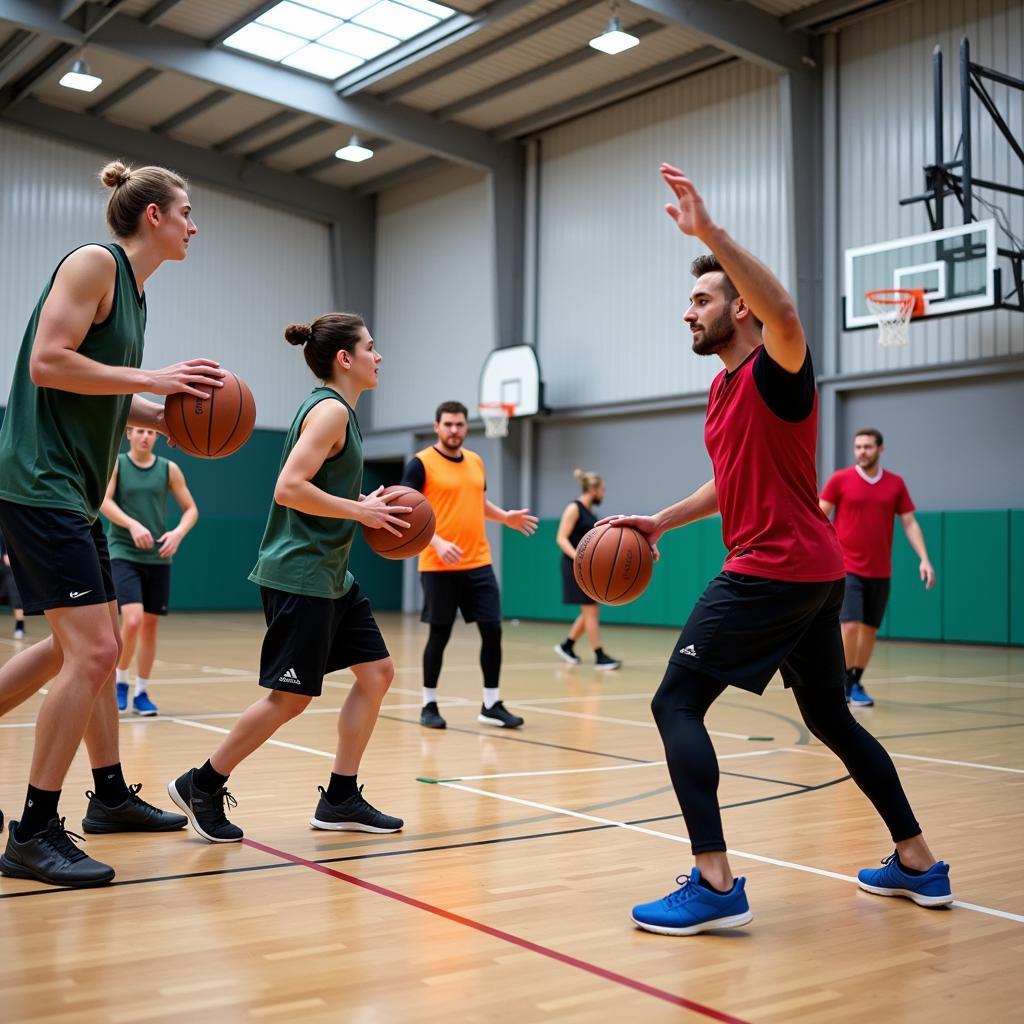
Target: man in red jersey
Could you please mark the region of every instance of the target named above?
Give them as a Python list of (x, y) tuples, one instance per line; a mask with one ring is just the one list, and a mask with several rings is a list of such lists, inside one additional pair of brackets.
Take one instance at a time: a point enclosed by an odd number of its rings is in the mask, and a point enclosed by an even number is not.
[(844, 697), (844, 662), (839, 620), (845, 576), (841, 549), (831, 524), (818, 506), (816, 471), (817, 398), (811, 359), (793, 300), (772, 273), (711, 220), (693, 183), (678, 169), (663, 163), (661, 173), (677, 201), (665, 208), (684, 234), (698, 238), (714, 255), (697, 257), (691, 269), (697, 279), (684, 319), (691, 329), (694, 353), (719, 356), (725, 367), (711, 385), (704, 437), (715, 475), (691, 495), (652, 516), (609, 517), (642, 530), (654, 547), (663, 533), (720, 511), (728, 555), (722, 571), (708, 586), (684, 626), (652, 705), (696, 863), (682, 887), (664, 898), (633, 908), (632, 921), (644, 930), (677, 936), (745, 924), (752, 918), (742, 879), (732, 878), (717, 798), (719, 773), (715, 752), (704, 724), (705, 713), (730, 684), (761, 694), (777, 669), (793, 692), (807, 728), (837, 755), (888, 826), (897, 850), (878, 868), (859, 872), (860, 887), (880, 895), (905, 896), (926, 907), (952, 902), (947, 866), (930, 853), (887, 751), (852, 718)]
[(857, 430), (854, 441), (855, 464), (833, 474), (821, 494), (819, 505), (827, 516), (835, 510), (834, 524), (843, 550), (846, 575), (845, 595), (840, 615), (846, 667), (846, 700), (854, 706), (871, 706), (874, 702), (864, 689), (861, 680), (872, 653), (877, 632), (885, 612), (890, 590), (891, 555), (895, 515), (899, 516), (909, 542), (920, 560), (919, 572), (927, 590), (935, 583), (935, 572), (929, 559), (922, 531), (914, 515), (915, 508), (902, 477), (879, 466), (880, 454), (884, 450), (882, 433), (874, 427)]

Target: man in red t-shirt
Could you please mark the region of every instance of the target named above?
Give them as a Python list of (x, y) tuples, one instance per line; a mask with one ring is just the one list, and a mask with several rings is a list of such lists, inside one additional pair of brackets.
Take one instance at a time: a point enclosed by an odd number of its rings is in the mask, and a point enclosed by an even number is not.
[(682, 888), (659, 900), (633, 907), (632, 921), (644, 930), (679, 936), (746, 924), (752, 918), (742, 879), (732, 876), (717, 798), (719, 768), (703, 718), (729, 684), (760, 694), (777, 670), (793, 693), (808, 729), (837, 755), (889, 828), (896, 850), (881, 869), (864, 869), (857, 878), (861, 888), (880, 895), (905, 896), (926, 907), (952, 902), (947, 866), (931, 855), (887, 751), (853, 718), (844, 698), (844, 660), (839, 618), (846, 573), (836, 533), (819, 506), (816, 473), (817, 399), (811, 358), (794, 302), (775, 275), (712, 221), (696, 188), (678, 169), (664, 163), (660, 171), (676, 202), (665, 208), (683, 234), (697, 237), (713, 254), (698, 257), (690, 268), (696, 278), (685, 317), (696, 355), (717, 355), (725, 366), (711, 385), (704, 435), (715, 476), (687, 497), (654, 515), (607, 518), (643, 531), (653, 548), (663, 533), (720, 511), (727, 556), (722, 572), (709, 583), (682, 630), (652, 705), (696, 864)]
[(878, 465), (884, 447), (882, 434), (875, 427), (856, 431), (854, 442), (855, 464), (834, 473), (821, 493), (819, 504), (826, 516), (835, 511), (834, 524), (843, 550), (846, 581), (844, 600), (840, 615), (846, 667), (846, 700), (854, 706), (871, 706), (874, 702), (864, 689), (861, 680), (872, 653), (878, 628), (883, 618), (889, 596), (894, 518), (899, 516), (909, 542), (920, 559), (919, 576), (929, 590), (934, 584), (935, 573), (929, 559), (922, 531), (914, 515), (914, 505), (902, 478)]

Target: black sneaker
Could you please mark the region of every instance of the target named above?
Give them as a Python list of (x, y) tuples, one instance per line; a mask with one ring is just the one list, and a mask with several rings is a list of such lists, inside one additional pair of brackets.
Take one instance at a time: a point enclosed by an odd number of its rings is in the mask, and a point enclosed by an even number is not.
[(581, 659), (575, 654), (574, 650), (568, 647), (564, 641), (554, 645), (554, 651), (566, 662), (571, 665), (579, 665)]
[(482, 705), (477, 719), (481, 723), (504, 728), (520, 728), (524, 723), (524, 719), (511, 713), (504, 707), (503, 702), (499, 700), (489, 709)]
[(445, 719), (439, 713), (438, 706), (435, 700), (424, 705), (421, 710), (420, 720), (420, 724), (425, 727), (435, 729), (445, 729), (447, 724)]
[(189, 821), (184, 815), (162, 811), (137, 796), (142, 784), (129, 785), (129, 798), (115, 807), (109, 807), (100, 801), (92, 791), (85, 793), (89, 799), (86, 815), (82, 822), (83, 831), (89, 834), (103, 834), (121, 832), (162, 832), (178, 830), (185, 827)]
[(324, 788), (317, 787), (321, 795), (313, 816), (310, 820), (310, 825), (315, 829), (342, 831), (356, 831), (372, 833), (390, 833), (402, 830), (404, 823), (402, 819), (382, 813), (367, 802), (362, 795), (362, 785), (357, 793), (335, 806), (328, 802)]
[(212, 793), (206, 793), (193, 785), (195, 769), (191, 769), (168, 784), (168, 793), (173, 802), (184, 812), (195, 831), (204, 838), (213, 843), (240, 842), (245, 834), (241, 829), (227, 820), (224, 809), (226, 803), (231, 809), (238, 804), (224, 786)]
[(114, 869), (88, 856), (74, 844), (80, 837), (64, 828), (65, 819), (53, 817), (45, 828), (23, 843), (16, 839), (17, 822), (11, 821), (6, 849), (0, 860), (0, 873), (10, 877), (38, 880), (51, 885), (65, 887), (89, 887), (103, 885), (112, 881), (115, 874)]
[(621, 660), (615, 659), (609, 656), (603, 651), (596, 655), (595, 662), (595, 667), (599, 670), (614, 670), (620, 668), (622, 664)]

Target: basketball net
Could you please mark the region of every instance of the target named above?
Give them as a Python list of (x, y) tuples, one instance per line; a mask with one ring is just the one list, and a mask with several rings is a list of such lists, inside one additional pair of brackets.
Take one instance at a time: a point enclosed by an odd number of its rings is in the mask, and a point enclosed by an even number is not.
[(510, 417), (514, 414), (517, 405), (510, 403), (480, 403), (478, 408), (485, 430), (485, 436), (489, 438), (502, 438), (508, 435)]
[(878, 342), (881, 347), (902, 347), (909, 344), (909, 324), (913, 316), (924, 312), (924, 294), (922, 290), (893, 289), (872, 290), (865, 294), (866, 304), (878, 323), (879, 329)]

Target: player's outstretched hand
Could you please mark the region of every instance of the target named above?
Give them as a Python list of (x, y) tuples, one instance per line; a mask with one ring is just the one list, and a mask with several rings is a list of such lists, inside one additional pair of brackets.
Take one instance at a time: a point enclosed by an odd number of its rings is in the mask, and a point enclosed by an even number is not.
[(650, 544), (655, 561), (659, 560), (660, 553), (657, 547), (657, 542), (665, 531), (659, 526), (655, 517), (640, 515), (609, 515), (600, 520), (595, 524), (595, 528), (605, 525), (627, 526), (637, 530), (644, 535)]
[(361, 511), (360, 522), (371, 529), (384, 529), (396, 536), (402, 537), (402, 530), (408, 529), (411, 523), (397, 517), (412, 511), (411, 507), (392, 504), (397, 495), (382, 496), (383, 485), (368, 495), (363, 496), (360, 500)]
[(203, 358), (197, 358), (177, 363), (152, 372), (152, 384), (146, 390), (158, 395), (168, 395), (178, 393), (190, 394), (200, 398), (208, 398), (208, 394), (198, 389), (197, 385), (216, 387), (223, 387), (222, 378), (227, 374), (216, 361)]
[(936, 577), (935, 571), (930, 562), (926, 560), (922, 560), (919, 567), (920, 579), (925, 585), (926, 590), (931, 589), (934, 585)]
[(508, 510), (506, 514), (506, 525), (513, 529), (515, 529), (527, 536), (533, 535), (536, 531), (538, 522), (538, 518), (530, 513), (528, 509), (520, 509), (518, 510)]
[(675, 195), (676, 204), (666, 204), (665, 210), (684, 234), (697, 237), (703, 237), (710, 232), (714, 225), (706, 209), (702, 198), (695, 186), (679, 169), (667, 163), (662, 163), (660, 170), (663, 179)]

